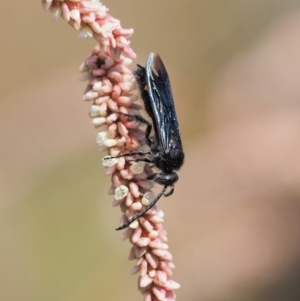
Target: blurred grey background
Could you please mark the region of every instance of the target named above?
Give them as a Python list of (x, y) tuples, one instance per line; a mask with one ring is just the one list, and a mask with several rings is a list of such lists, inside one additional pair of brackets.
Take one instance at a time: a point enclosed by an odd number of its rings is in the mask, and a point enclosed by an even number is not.
[[(137, 62), (143, 65), (149, 52), (158, 52), (168, 68), (176, 103), (187, 160), (180, 173), (180, 180), (172, 197), (162, 199), (158, 205), (165, 211), (165, 226), (169, 234), (169, 244), (176, 267), (174, 279), (183, 285), (177, 293), (178, 300), (221, 301), (300, 301), (300, 295), (300, 58), (300, 1), (284, 0), (216, 1), (206, 0), (170, 1), (108, 1), (104, 2), (113, 16), (120, 19), (124, 28), (135, 28), (135, 33), (131, 40), (133, 48), (138, 55)], [(96, 133), (88, 116), (89, 105), (81, 100), (86, 84), (78, 81), (78, 66), (88, 55), (94, 44), (93, 40), (78, 40), (78, 33), (61, 20), (55, 21), (50, 13), (42, 10), (39, 1), (1, 1), (0, 52), (1, 99), (0, 104), (0, 221), (0, 301), (47, 301), (142, 300), (136, 288), (137, 277), (128, 275), (134, 263), (126, 261), (130, 247), (114, 229), (118, 224), (120, 213), (118, 208), (112, 208), (112, 197), (107, 195), (110, 179), (104, 176), (101, 159), (104, 154), (99, 153), (95, 141)]]

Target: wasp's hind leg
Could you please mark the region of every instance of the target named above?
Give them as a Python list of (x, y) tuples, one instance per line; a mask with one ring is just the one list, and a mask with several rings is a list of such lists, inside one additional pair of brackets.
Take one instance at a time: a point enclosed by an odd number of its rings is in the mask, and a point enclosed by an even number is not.
[(138, 159), (127, 160), (130, 162), (140, 162), (153, 163), (150, 159), (146, 158), (136, 158)]
[[(147, 155), (151, 153), (152, 152), (133, 151), (135, 152), (130, 152), (123, 154), (115, 156), (108, 156), (103, 158), (103, 160), (107, 160), (115, 158), (127, 157), (131, 156), (138, 155), (142, 157)], [(134, 160), (131, 161), (136, 161), (136, 163), (138, 159)]]
[(168, 187), (169, 186), (165, 186), (161, 192), (151, 201), (151, 203), (140, 212), (131, 218), (125, 223), (121, 226), (115, 229), (118, 230), (116, 231), (126, 228), (133, 222), (142, 216), (152, 208), (157, 202), (164, 193)]
[(174, 191), (174, 187), (172, 185), (170, 191), (164, 194), (165, 197), (167, 197), (173, 194)]

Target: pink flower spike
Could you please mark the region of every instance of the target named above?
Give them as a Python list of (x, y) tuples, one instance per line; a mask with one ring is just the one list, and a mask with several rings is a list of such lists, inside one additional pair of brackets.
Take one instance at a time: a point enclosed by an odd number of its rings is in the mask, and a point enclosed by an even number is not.
[[(124, 154), (141, 150), (145, 143), (144, 125), (133, 117), (122, 114), (139, 115), (141, 110), (144, 110), (143, 101), (139, 101), (139, 89), (131, 65), (136, 56), (131, 46), (129, 38), (134, 33), (133, 29), (123, 29), (120, 21), (109, 14), (107, 8), (98, 0), (41, 0), (42, 6), (50, 11), (56, 18), (60, 17), (76, 30), (80, 38), (93, 38), (96, 44), (79, 68), (80, 79), (87, 81), (87, 88), (82, 100), (90, 102), (90, 108), (89, 113), (92, 123), (98, 132), (96, 140), (100, 151), (106, 151), (108, 156), (102, 160), (102, 164), (105, 168), (105, 174), (111, 177), (111, 186), (108, 191), (109, 195), (113, 195), (113, 206), (119, 206), (122, 213), (120, 226), (140, 212), (155, 198), (155, 194), (151, 191), (154, 182), (148, 179), (153, 173), (152, 167), (146, 162), (133, 162), (139, 155), (121, 156)], [(174, 290), (179, 288), (179, 284), (171, 279), (174, 266), (171, 253), (168, 251), (167, 234), (163, 227), (164, 215), (162, 211), (157, 209), (155, 205), (145, 214), (130, 224), (122, 233), (122, 240), (128, 239), (132, 246), (127, 260), (136, 260), (130, 274), (139, 274), (138, 285), (139, 290), (144, 296), (144, 301), (176, 301)]]

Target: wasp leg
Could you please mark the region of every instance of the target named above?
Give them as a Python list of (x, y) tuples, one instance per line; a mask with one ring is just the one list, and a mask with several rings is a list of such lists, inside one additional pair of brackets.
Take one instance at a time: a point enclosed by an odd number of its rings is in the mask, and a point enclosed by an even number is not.
[(164, 194), (165, 197), (167, 197), (173, 194), (174, 190), (174, 187), (172, 186), (170, 191)]
[(146, 158), (140, 158), (136, 159), (128, 160), (130, 162), (141, 162), (152, 163), (152, 161)]
[(169, 186), (165, 186), (161, 192), (153, 199), (151, 203), (140, 212), (133, 217), (131, 218), (125, 223), (121, 226), (115, 229), (118, 230), (116, 231), (126, 228), (133, 222), (142, 216), (152, 208), (157, 202), (160, 198), (165, 192), (168, 187)]
[[(145, 156), (151, 153), (152, 152), (144, 152), (140, 151), (136, 151), (134, 152), (130, 152), (123, 154), (115, 156), (104, 157), (104, 158), (102, 159), (107, 160), (114, 158), (119, 158), (124, 157), (137, 155), (141, 156)], [(137, 160), (132, 160), (135, 161)]]

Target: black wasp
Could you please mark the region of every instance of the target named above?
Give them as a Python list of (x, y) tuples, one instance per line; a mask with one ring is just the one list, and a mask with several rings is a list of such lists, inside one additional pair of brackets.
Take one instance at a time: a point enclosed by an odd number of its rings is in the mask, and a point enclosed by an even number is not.
[[(165, 67), (161, 59), (158, 54), (151, 53), (148, 58), (145, 67), (138, 65), (135, 75), (146, 111), (152, 120), (152, 124), (140, 115), (130, 115), (122, 114), (146, 124), (145, 138), (146, 144), (150, 147), (150, 151), (146, 152), (139, 151), (131, 152), (117, 156), (118, 157), (138, 155), (136, 162), (142, 161), (154, 164), (161, 172), (152, 174), (148, 179), (152, 179), (159, 184), (164, 186), (161, 192), (153, 199), (151, 203), (140, 212), (130, 219), (124, 224), (115, 230), (120, 230), (126, 228), (134, 221), (143, 215), (155, 205), (162, 195), (169, 196), (174, 192), (174, 184), (178, 179), (178, 174), (173, 170), (178, 170), (182, 165), (184, 161), (184, 154), (179, 131), (179, 127), (172, 94), (169, 78)], [(152, 138), (150, 136), (153, 127), (154, 134)], [(168, 187), (171, 187), (170, 191), (165, 193)]]

